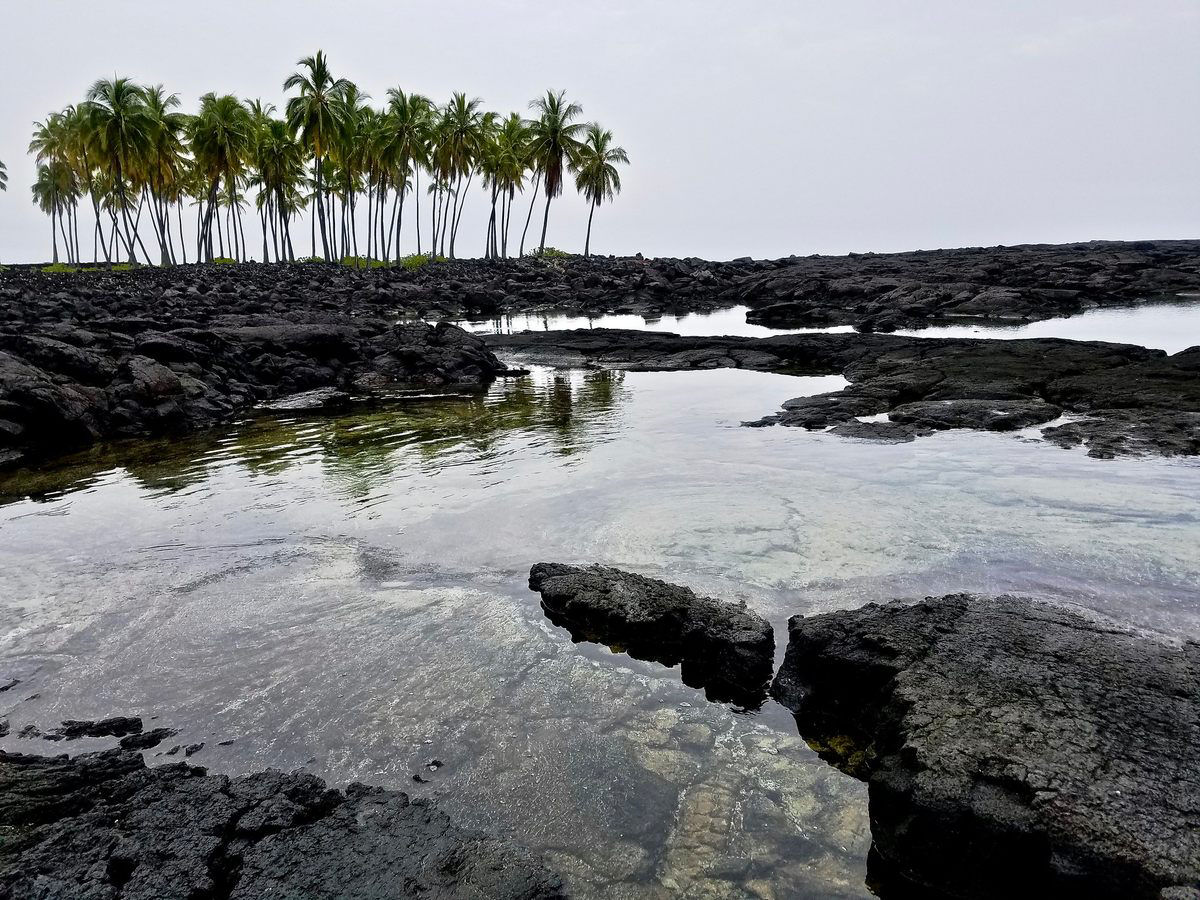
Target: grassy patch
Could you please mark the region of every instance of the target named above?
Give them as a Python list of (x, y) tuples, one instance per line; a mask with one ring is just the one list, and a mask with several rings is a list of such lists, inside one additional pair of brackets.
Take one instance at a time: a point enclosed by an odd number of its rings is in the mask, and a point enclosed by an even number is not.
[(68, 265), (64, 263), (55, 263), (42, 267), (41, 271), (44, 273), (74, 273), (78, 271), (76, 267)]
[(543, 249), (532, 249), (526, 253), (526, 257), (546, 259), (566, 259), (575, 255), (553, 247), (547, 247)]
[(410, 270), (415, 270), (433, 262), (446, 262), (446, 257), (433, 257), (428, 254), (412, 254), (401, 259), (400, 264), (403, 268)]
[(237, 260), (231, 258), (225, 257), (217, 257), (212, 260), (212, 264), (229, 265), (237, 264)]
[(340, 261), (343, 266), (358, 268), (381, 268), (389, 266), (389, 262), (372, 258), (357, 256), (347, 256)]

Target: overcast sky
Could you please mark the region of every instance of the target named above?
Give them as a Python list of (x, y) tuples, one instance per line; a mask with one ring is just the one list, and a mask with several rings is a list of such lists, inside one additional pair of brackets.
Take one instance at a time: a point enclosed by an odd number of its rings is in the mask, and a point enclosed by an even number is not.
[[(0, 157), (9, 165), (9, 193), (0, 195), (0, 262), (49, 258), (49, 222), (29, 201), (34, 163), (25, 153), (33, 120), (80, 98), (93, 79), (117, 73), (177, 90), (189, 111), (207, 90), (282, 102), (281, 84), (299, 57), (324, 48), (335, 70), (381, 101), (393, 84), (443, 100), (454, 89), (480, 96), (496, 111), (525, 110), (529, 99), (550, 87), (566, 89), (591, 118), (612, 129), (633, 160), (615, 205), (596, 212), (593, 251), (720, 258), (1073, 240), (1200, 237), (1200, 0), (846, 0), (836, 3), (801, 0), (446, 0), (422, 4), (391, 0), (205, 0), (201, 3), (166, 0), (14, 0), (4, 4), (0, 53)], [(572, 190), (551, 209), (550, 244), (573, 250), (582, 248), (587, 207)], [(481, 252), (487, 197), (472, 188), (460, 240), (471, 254)]]

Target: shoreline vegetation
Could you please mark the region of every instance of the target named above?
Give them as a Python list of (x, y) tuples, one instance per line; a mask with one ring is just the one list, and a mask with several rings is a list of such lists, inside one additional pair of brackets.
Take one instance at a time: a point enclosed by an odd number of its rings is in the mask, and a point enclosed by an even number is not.
[[(29, 150), (39, 164), (31, 196), (50, 221), (52, 266), (81, 267), (88, 255), (80, 210), (91, 217), (91, 265), (250, 261), (246, 217), (259, 218), (262, 261), (338, 261), (357, 268), (393, 263), (410, 267), (416, 258), (456, 258), (463, 242), (460, 230), (471, 187), (481, 188), (491, 207), (483, 239), (484, 258), (507, 257), (546, 253), (551, 205), (571, 179), (590, 209), (582, 253), (589, 256), (595, 208), (613, 201), (622, 188), (619, 167), (629, 164), (628, 154), (599, 123), (583, 121), (583, 107), (553, 89), (529, 103), (530, 117), (484, 110), (482, 100), (459, 91), (443, 104), (394, 86), (378, 106), (350, 79), (335, 77), (323, 52), (304, 58), (282, 84), (287, 95), (281, 111), (268, 101), (207, 93), (194, 113), (182, 112), (179, 97), (161, 85), (145, 86), (125, 77), (97, 80), (81, 100), (36, 122)], [(414, 251), (401, 248), (406, 221), (410, 221)], [(544, 198), (540, 227), (530, 231), (539, 197)], [(0, 191), (6, 188), (6, 171), (0, 162)], [(193, 240), (186, 235), (185, 215), (194, 231)]]

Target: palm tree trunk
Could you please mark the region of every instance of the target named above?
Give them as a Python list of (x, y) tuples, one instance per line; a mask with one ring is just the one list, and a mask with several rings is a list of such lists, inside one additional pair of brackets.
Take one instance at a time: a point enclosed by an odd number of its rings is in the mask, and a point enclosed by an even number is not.
[(131, 224), (129, 214), (126, 189), (119, 165), (116, 171), (116, 183), (118, 200), (121, 206), (122, 217), (125, 225), (125, 242), (129, 253), (128, 262), (135, 265), (136, 261)]
[(533, 188), (531, 200), (527, 217), (520, 244), (519, 252), (519, 256), (523, 256), (526, 236), (532, 215), (534, 206), (536, 202), (538, 189), (541, 183), (542, 173), (539, 172)]
[(547, 193), (546, 201), (540, 247), (540, 252), (544, 253), (548, 223), (548, 214), (552, 197)]
[(94, 263), (98, 265), (98, 246), (103, 245), (106, 252), (106, 261), (111, 263), (107, 253), (107, 244), (103, 239), (103, 234), (98, 199), (94, 191), (89, 192), (91, 196), (95, 220), (95, 229), (93, 234), (94, 248)]
[[(140, 223), (141, 217), (145, 204), (146, 192), (142, 192), (139, 202), (138, 212), (134, 224), (133, 234), (145, 257), (147, 265), (151, 265), (150, 256), (140, 236)], [(137, 262), (134, 258), (133, 262)]]
[(186, 249), (187, 243), (185, 237), (182, 216), (183, 199), (181, 195), (180, 202), (176, 204), (178, 231), (181, 250), (184, 265), (188, 264)]
[(440, 185), (435, 182), (433, 197), (433, 202), (431, 206), (431, 256), (436, 256), (437, 250), (438, 231), (437, 226), (437, 219), (441, 206), (441, 190)]
[[(414, 166), (414, 184), (415, 208), (415, 220), (416, 234), (417, 254), (421, 254), (420, 225), (420, 215), (419, 200), (420, 196), (419, 179), (420, 166)], [(401, 235), (397, 234), (397, 258), (399, 259), (399, 251)]]
[[(315, 186), (316, 212), (320, 226), (323, 254), (326, 261), (330, 261), (330, 250), (326, 232), (326, 218), (323, 199), (324, 194), (323, 185), (323, 173), (322, 156), (316, 155), (316, 182)], [(315, 257), (315, 236), (313, 246), (313, 254)]]
[(55, 211), (52, 207), (50, 214), (50, 218), (52, 237), (52, 264), (58, 265), (59, 259), (57, 241), (57, 225), (55, 219)]
[(590, 207), (587, 229), (587, 235), (585, 241), (585, 250), (584, 255), (586, 259), (590, 254), (590, 235), (592, 226), (592, 222), (596, 205), (594, 199)]

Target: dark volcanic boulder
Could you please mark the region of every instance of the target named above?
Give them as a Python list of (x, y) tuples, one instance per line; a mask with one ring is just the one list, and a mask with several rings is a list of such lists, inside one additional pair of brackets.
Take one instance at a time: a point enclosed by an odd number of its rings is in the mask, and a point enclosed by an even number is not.
[(858, 610), (790, 619), (787, 656), (772, 686), (772, 695), (795, 713), (800, 732), (826, 759), (868, 782), (877, 879), (916, 885), (922, 897), (1119, 897), (1194, 896), (1200, 875), (1200, 644), (1172, 646), (1024, 598), (953, 595), (916, 604), (872, 604)]
[(355, 784), (340, 793), (310, 774), (269, 771), (232, 779), (181, 763), (147, 770), (140, 754), (116, 750), (70, 758), (0, 754), (0, 897), (75, 900), (250, 898), (464, 898), (524, 900), (565, 897), (561, 881), (526, 852), (488, 836), (459, 828), (434, 806), (401, 793)]
[(539, 563), (531, 568), (529, 587), (541, 593), (543, 609), (552, 622), (568, 629), (574, 640), (597, 642), (619, 648), (637, 658), (657, 661), (672, 666), (680, 663), (683, 681), (691, 686), (705, 688), (710, 700), (730, 700), (748, 707), (758, 707), (765, 699), (765, 687), (773, 666), (774, 636), (771, 624), (745, 606), (696, 595), (690, 589), (608, 567), (592, 566), (586, 568), (552, 563)]

